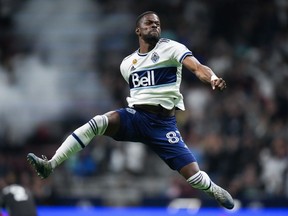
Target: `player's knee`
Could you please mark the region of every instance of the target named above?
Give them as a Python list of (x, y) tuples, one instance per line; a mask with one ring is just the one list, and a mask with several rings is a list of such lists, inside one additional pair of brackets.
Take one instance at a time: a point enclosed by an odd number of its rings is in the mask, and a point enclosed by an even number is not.
[(111, 136), (115, 135), (118, 131), (120, 124), (120, 117), (119, 113), (115, 111), (112, 111), (105, 114), (106, 118), (107, 116), (108, 121), (108, 125), (105, 132), (104, 131), (104, 135)]

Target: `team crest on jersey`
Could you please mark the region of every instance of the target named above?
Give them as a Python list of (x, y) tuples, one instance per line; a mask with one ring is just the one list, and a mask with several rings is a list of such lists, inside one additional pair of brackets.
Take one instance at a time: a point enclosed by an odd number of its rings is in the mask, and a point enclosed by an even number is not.
[(152, 59), (153, 63), (156, 63), (159, 59), (160, 58), (158, 54), (155, 52), (152, 54), (151, 61)]
[(132, 63), (135, 64), (137, 63), (137, 59), (133, 59)]

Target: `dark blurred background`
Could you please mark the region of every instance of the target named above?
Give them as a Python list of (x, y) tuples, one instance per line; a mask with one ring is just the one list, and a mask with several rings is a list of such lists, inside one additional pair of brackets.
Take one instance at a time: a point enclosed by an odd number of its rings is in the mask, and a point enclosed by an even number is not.
[(134, 31), (136, 16), (147, 10), (154, 10), (159, 14), (162, 24), (162, 36), (178, 41), (186, 45), (201, 62), (209, 66), (220, 76), (226, 80), (228, 87), (225, 92), (215, 92), (184, 69), (182, 91), (185, 97), (186, 111), (178, 113), (179, 128), (185, 141), (197, 158), (201, 168), (207, 172), (215, 182), (227, 189), (245, 206), (288, 206), (288, 93), (287, 89), (288, 74), (288, 0), (280, 0), (134, 0), (2, 0), (0, 8), (0, 178), (14, 174), (20, 183), (33, 191), (38, 205), (149, 206), (165, 206), (174, 198), (201, 198), (204, 206), (218, 205), (201, 192), (193, 189), (175, 172), (171, 170), (151, 151), (140, 143), (117, 142), (105, 137), (98, 137), (84, 150), (58, 167), (46, 181), (38, 178), (26, 161), (27, 153), (45, 154), (49, 159), (61, 143), (71, 132), (94, 116), (126, 105), (126, 96), (130, 92), (118, 69), (122, 59), (139, 48)]

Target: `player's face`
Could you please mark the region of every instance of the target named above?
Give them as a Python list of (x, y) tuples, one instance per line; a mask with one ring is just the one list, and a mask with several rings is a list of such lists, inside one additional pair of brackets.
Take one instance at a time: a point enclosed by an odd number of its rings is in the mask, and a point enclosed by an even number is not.
[(141, 37), (145, 42), (150, 43), (157, 43), (160, 38), (161, 33), (161, 29), (159, 17), (157, 15), (153, 14), (146, 14), (141, 20), (137, 29), (136, 28), (136, 33), (137, 33), (139, 37)]

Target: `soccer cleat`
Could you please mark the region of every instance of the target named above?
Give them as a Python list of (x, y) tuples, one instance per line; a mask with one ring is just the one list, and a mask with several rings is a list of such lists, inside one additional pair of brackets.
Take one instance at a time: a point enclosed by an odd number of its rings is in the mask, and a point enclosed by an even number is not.
[(42, 155), (43, 160), (32, 153), (29, 153), (27, 156), (27, 161), (33, 166), (36, 171), (38, 176), (39, 176), (43, 179), (48, 177), (53, 171), (53, 169), (50, 163), (45, 155)]
[(231, 195), (225, 190), (217, 185), (213, 183), (212, 182), (211, 189), (212, 190), (206, 191), (205, 191), (208, 195), (212, 197), (222, 206), (228, 209), (233, 209), (234, 205), (234, 201)]

